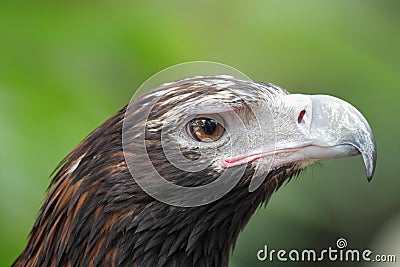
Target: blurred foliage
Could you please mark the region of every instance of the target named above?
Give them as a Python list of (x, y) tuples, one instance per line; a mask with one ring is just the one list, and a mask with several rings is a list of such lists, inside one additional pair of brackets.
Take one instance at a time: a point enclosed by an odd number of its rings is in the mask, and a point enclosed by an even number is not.
[[(256, 253), (265, 244), (272, 248), (324, 248), (334, 245), (338, 237), (346, 237), (351, 248), (374, 248), (378, 239), (382, 252), (400, 254), (400, 247), (386, 247), (379, 235), (390, 220), (400, 214), (399, 144), (400, 126), (399, 122), (400, 74), (400, 1), (311, 1), (207, 1), (195, 2), (181, 1), (121, 1), (57, 2), (1, 1), (0, 7), (0, 266), (6, 266), (12, 263), (24, 246), (50, 180), (49, 175), (60, 160), (87, 134), (126, 103), (139, 85), (154, 73), (174, 64), (194, 60), (209, 60), (228, 64), (242, 71), (255, 80), (274, 82), (294, 92), (335, 95), (352, 103), (367, 117), (375, 133), (379, 152), (378, 166), (375, 178), (370, 184), (365, 181), (361, 157), (327, 162), (313, 167), (274, 195), (266, 209), (260, 209), (240, 236), (231, 261), (232, 266), (263, 266), (268, 264), (257, 262)], [(341, 263), (325, 263), (324, 266), (341, 266)], [(300, 264), (286, 262), (283, 266), (297, 266)], [(284, 264), (273, 263), (267, 266), (279, 266)]]

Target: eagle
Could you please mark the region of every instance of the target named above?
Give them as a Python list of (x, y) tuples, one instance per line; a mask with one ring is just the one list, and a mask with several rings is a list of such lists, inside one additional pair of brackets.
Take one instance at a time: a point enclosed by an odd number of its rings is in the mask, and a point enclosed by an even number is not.
[(27, 244), (12, 266), (228, 266), (229, 258), (239, 234), (259, 206), (266, 203), (275, 191), (307, 167), (318, 161), (352, 156), (362, 154), (368, 180), (373, 177), (377, 158), (376, 146), (372, 130), (363, 115), (352, 105), (333, 96), (292, 94), (275, 84), (236, 79), (226, 75), (192, 77), (164, 84), (134, 99), (85, 138), (57, 167), (46, 196), (30, 234)]

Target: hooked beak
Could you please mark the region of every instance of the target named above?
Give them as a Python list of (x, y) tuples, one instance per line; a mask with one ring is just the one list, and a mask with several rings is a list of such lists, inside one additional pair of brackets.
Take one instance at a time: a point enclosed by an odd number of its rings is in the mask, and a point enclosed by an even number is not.
[(308, 157), (318, 159), (329, 159), (346, 157), (361, 154), (364, 162), (368, 182), (372, 179), (375, 171), (377, 156), (376, 143), (371, 129), (368, 123), (364, 117), (356, 108), (345, 101), (331, 96), (323, 95), (315, 95), (310, 96), (312, 103), (312, 119), (310, 132), (313, 145), (309, 147)]
[[(264, 151), (254, 151), (248, 154), (225, 159), (222, 165), (226, 168), (244, 164), (262, 158), (273, 156), (274, 160), (271, 167), (277, 167), (300, 161), (307, 162), (318, 160), (334, 159), (353, 156), (361, 154), (365, 165), (367, 179), (370, 181), (374, 174), (377, 157), (376, 145), (372, 131), (368, 123), (361, 113), (354, 107), (345, 101), (331, 96), (323, 95), (311, 95), (291, 94), (283, 97), (283, 104), (293, 113), (288, 118), (290, 127), (295, 133), (293, 138), (288, 137), (288, 129), (277, 129), (277, 134), (276, 139), (278, 141), (273, 148), (261, 149)], [(277, 127), (283, 127), (278, 124)]]

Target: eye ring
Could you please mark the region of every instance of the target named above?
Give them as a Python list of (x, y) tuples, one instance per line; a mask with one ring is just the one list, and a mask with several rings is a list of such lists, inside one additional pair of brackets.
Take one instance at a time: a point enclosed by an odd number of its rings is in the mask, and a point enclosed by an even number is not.
[(207, 143), (214, 142), (221, 138), (225, 131), (225, 129), (222, 124), (211, 118), (203, 117), (198, 117), (188, 122), (186, 126), (186, 130), (189, 136), (195, 140), (201, 142), (205, 142)]

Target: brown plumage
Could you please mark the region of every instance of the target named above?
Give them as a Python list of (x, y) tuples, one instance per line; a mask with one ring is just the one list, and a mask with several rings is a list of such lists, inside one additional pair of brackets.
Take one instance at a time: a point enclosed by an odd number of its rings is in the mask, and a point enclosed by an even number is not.
[[(282, 98), (289, 93), (275, 85), (236, 80), (229, 77), (196, 77), (164, 85), (134, 100), (136, 109), (123, 108), (84, 139), (60, 164), (49, 187), (47, 195), (29, 237), (28, 244), (15, 262), (15, 266), (227, 266), (230, 253), (240, 232), (260, 204), (266, 202), (275, 190), (318, 158), (314, 157), (286, 160), (287, 155), (277, 156), (276, 162), (286, 161), (261, 172), (262, 181), (253, 193), (248, 191), (253, 178), (261, 175), (257, 164), (263, 160), (251, 159), (230, 168), (226, 146), (232, 142), (230, 152), (243, 154), (239, 142), (251, 132), (249, 144), (250, 150), (259, 146), (258, 130), (254, 125), (259, 110), (264, 110), (265, 103), (274, 108), (272, 117), (284, 121), (292, 121), (292, 114), (297, 124), (302, 120), (306, 109), (302, 110), (302, 116), (298, 118), (296, 109), (286, 107)], [(129, 138), (135, 139), (136, 128), (140, 121), (145, 121), (147, 127), (144, 131), (146, 150), (153, 166), (166, 180), (178, 185), (191, 187), (205, 185), (216, 180), (227, 169), (234, 171), (244, 166), (244, 172), (233, 189), (220, 198), (207, 204), (190, 207), (166, 204), (150, 196), (137, 184), (128, 167), (126, 157), (135, 157), (135, 142), (130, 143)], [(193, 139), (190, 132), (185, 130), (189, 122), (193, 123), (193, 118), (210, 116), (209, 109), (223, 117), (228, 115), (217, 106), (222, 103), (241, 118), (248, 130), (234, 131), (236, 125), (226, 121), (224, 127), (231, 130), (228, 138), (226, 133), (218, 140), (208, 143)], [(201, 155), (211, 151), (215, 154), (206, 168), (192, 172), (179, 169), (171, 163), (164, 153), (160, 135), (163, 130), (167, 131), (166, 143), (177, 145), (184, 156), (196, 164)], [(289, 140), (298, 140), (299, 136), (290, 125), (279, 130), (274, 139), (284, 144)], [(123, 138), (124, 119), (126, 124), (126, 137), (132, 149), (124, 149)], [(348, 154), (367, 153), (360, 147), (353, 145)], [(142, 108), (154, 101), (149, 117), (144, 115)], [(269, 121), (269, 128), (280, 127), (285, 124), (276, 125)], [(213, 131), (215, 127), (207, 128), (201, 130)]]

